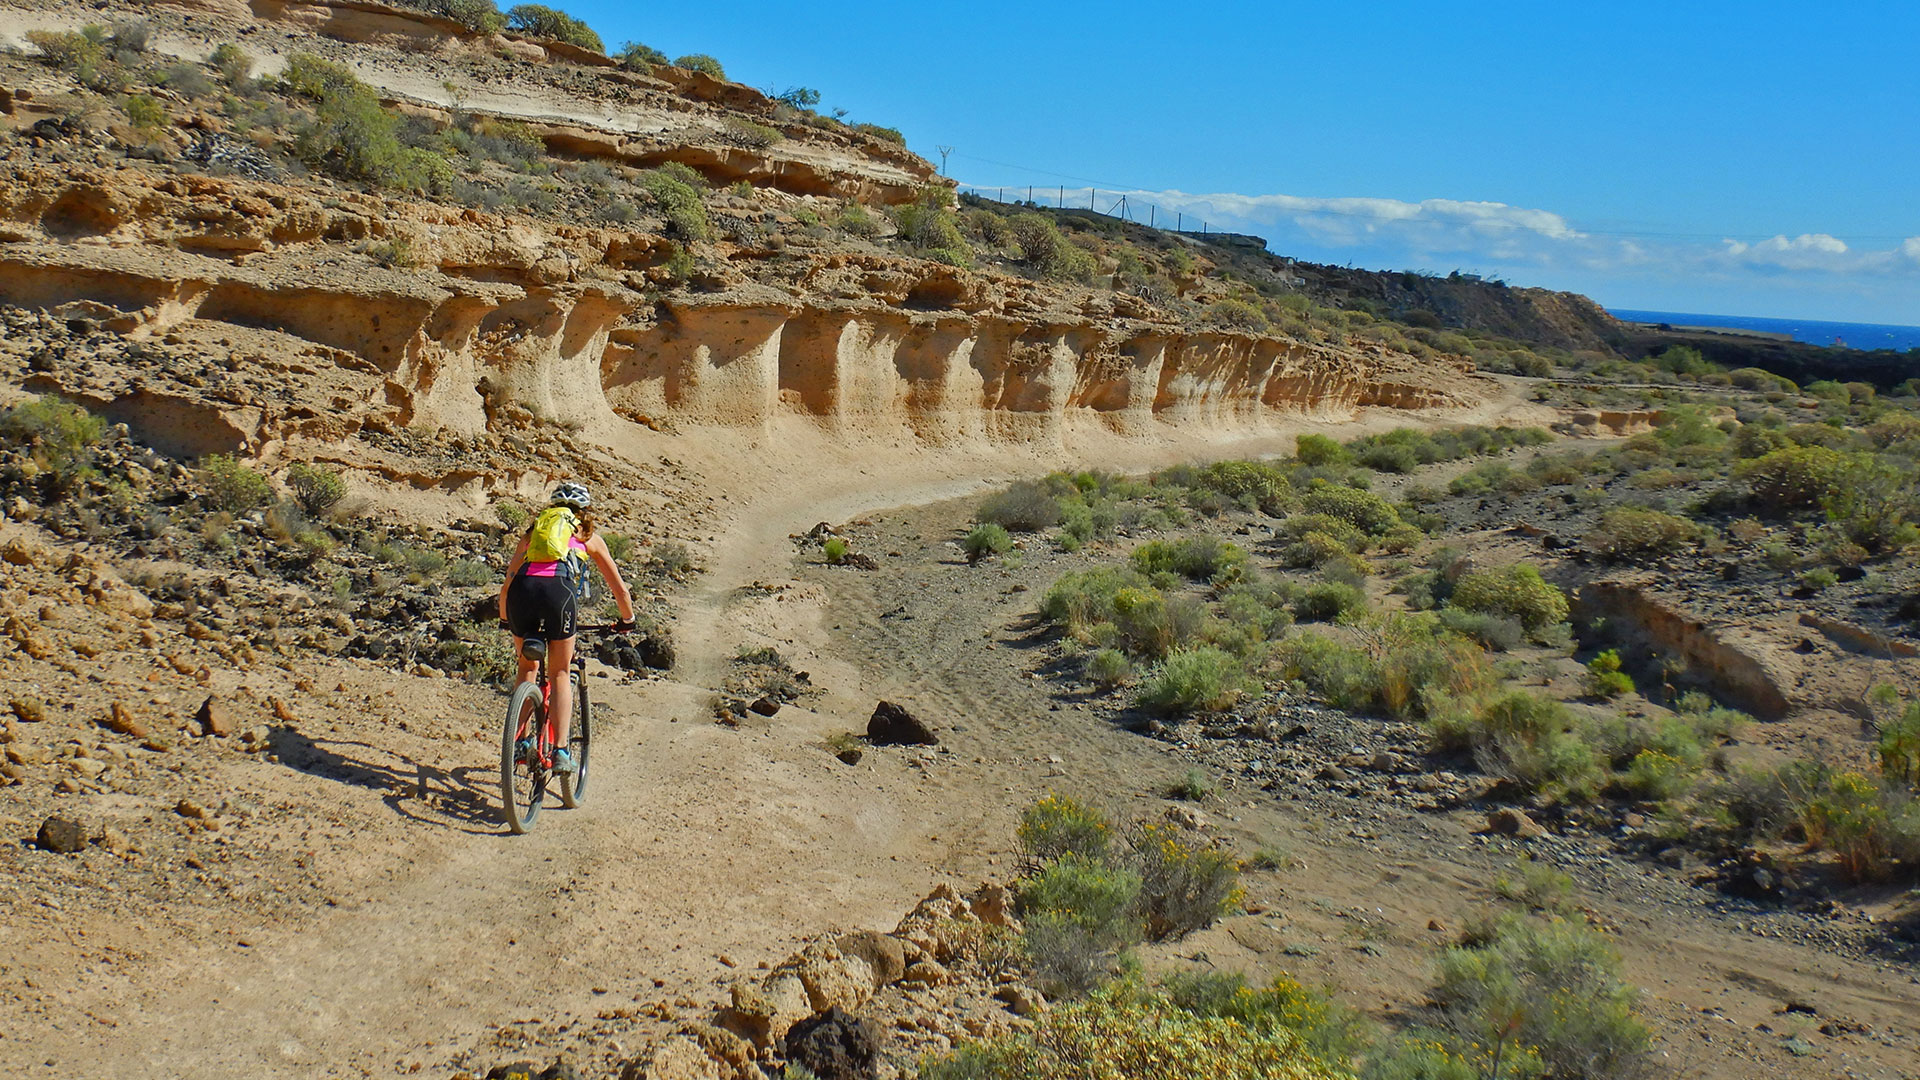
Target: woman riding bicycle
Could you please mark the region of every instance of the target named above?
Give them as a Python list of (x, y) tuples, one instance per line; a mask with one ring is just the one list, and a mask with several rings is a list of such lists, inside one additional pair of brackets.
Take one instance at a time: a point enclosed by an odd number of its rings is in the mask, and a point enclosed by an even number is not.
[(573, 659), (578, 621), (577, 592), (586, 576), (588, 559), (610, 588), (620, 615), (613, 632), (624, 633), (635, 628), (631, 596), (603, 537), (596, 532), (589, 510), (593, 499), (582, 485), (566, 481), (553, 489), (549, 507), (536, 517), (518, 543), (499, 596), (501, 618), (513, 636), (521, 683), (537, 679), (537, 663), (526, 658), (521, 649), (527, 637), (546, 641), (550, 692), (549, 712), (556, 726), (555, 772), (570, 773), (577, 767), (567, 749), (574, 694), (567, 670)]

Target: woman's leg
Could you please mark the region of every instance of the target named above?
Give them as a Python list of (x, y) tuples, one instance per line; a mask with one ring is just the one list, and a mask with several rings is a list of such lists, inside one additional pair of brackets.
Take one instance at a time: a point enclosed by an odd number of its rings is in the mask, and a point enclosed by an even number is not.
[(517, 682), (527, 682), (534, 681), (538, 665), (524, 656), (523, 649), (525, 639), (518, 636), (513, 636), (514, 655), (518, 664), (518, 675)]
[(570, 679), (570, 670), (576, 639), (569, 637), (548, 642), (548, 664), (550, 716), (555, 730), (555, 745), (565, 749), (568, 741), (573, 703), (573, 690)]

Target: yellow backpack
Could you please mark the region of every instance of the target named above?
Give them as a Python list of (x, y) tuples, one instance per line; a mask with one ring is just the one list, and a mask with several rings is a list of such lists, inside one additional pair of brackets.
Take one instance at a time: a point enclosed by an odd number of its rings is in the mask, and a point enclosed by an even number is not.
[(553, 506), (542, 511), (536, 519), (530, 533), (526, 556), (527, 562), (564, 562), (572, 553), (570, 543), (578, 528), (578, 521), (571, 509), (563, 506)]

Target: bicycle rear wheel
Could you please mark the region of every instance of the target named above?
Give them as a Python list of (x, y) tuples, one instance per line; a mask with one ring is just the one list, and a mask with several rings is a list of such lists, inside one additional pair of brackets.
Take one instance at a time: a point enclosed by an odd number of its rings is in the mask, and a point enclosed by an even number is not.
[(585, 799), (589, 775), (592, 710), (586, 681), (582, 672), (575, 670), (572, 675), (574, 694), (574, 716), (569, 732), (568, 749), (577, 767), (573, 773), (560, 775), (560, 794), (562, 805), (568, 808), (575, 808)]
[(501, 794), (505, 821), (512, 833), (523, 834), (532, 828), (538, 817), (545, 796), (546, 772), (538, 760), (537, 749), (521, 761), (516, 745), (522, 737), (533, 736), (537, 744), (544, 723), (542, 695), (536, 682), (520, 682), (510, 697), (503, 730), (501, 750)]

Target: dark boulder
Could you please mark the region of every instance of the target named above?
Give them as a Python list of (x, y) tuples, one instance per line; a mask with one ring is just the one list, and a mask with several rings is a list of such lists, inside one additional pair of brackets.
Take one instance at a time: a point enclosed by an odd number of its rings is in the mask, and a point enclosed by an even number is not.
[(940, 740), (931, 727), (901, 706), (891, 702), (881, 701), (877, 705), (870, 719), (867, 731), (867, 740), (874, 745), (937, 745)]
[(836, 1005), (793, 1026), (784, 1039), (787, 1060), (805, 1067), (821, 1080), (874, 1080), (878, 1073), (880, 1034), (870, 1021), (850, 1015)]

